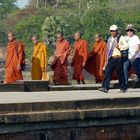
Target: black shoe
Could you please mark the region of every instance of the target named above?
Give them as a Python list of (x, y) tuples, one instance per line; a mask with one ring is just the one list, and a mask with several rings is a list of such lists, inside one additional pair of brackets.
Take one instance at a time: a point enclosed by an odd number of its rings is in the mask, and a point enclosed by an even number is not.
[(108, 93), (108, 90), (104, 88), (99, 88), (98, 90), (105, 93)]
[(86, 84), (84, 80), (82, 80), (82, 84)]
[(80, 80), (77, 80), (77, 84), (81, 84)]
[(128, 91), (126, 90), (122, 90), (122, 89), (118, 92), (121, 93), (126, 93)]

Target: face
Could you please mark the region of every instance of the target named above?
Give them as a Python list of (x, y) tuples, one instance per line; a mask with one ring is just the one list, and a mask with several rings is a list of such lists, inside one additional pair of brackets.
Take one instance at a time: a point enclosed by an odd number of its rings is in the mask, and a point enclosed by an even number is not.
[(12, 33), (8, 33), (7, 36), (9, 41), (13, 41), (14, 39), (14, 35)]
[(61, 34), (57, 34), (56, 39), (58, 42), (62, 41), (63, 40), (63, 36)]
[(118, 32), (116, 31), (118, 30), (111, 30), (110, 32), (112, 37), (116, 37)]
[(100, 41), (100, 37), (97, 35), (95, 35), (95, 40), (96, 42)]
[(130, 29), (128, 29), (127, 32), (128, 36), (130, 37), (134, 35), (134, 30)]
[(80, 39), (80, 33), (76, 33), (74, 36), (74, 38), (76, 41)]
[(35, 43), (35, 46), (38, 42), (38, 39), (36, 37), (32, 37), (32, 41), (34, 45)]

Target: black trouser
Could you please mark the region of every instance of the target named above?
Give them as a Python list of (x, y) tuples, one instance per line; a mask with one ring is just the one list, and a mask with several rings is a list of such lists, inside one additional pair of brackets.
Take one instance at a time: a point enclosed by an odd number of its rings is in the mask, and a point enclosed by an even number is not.
[(122, 58), (110, 58), (108, 61), (108, 63), (105, 70), (105, 77), (102, 84), (102, 87), (108, 90), (109, 90), (110, 82), (110, 81), (112, 77), (113, 71), (116, 70), (119, 82), (119, 85), (121, 90), (125, 90), (126, 89), (125, 86), (125, 82), (123, 70), (123, 62)]

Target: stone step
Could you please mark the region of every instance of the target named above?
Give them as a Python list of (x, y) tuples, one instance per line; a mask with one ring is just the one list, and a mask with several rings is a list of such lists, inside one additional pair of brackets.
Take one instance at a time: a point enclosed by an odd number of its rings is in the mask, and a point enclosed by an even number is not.
[[(55, 134), (56, 130), (60, 130), (56, 132), (59, 134), (60, 131), (72, 129), (72, 130), (76, 128), (79, 130), (80, 129), (94, 127), (104, 126), (104, 128), (120, 125), (119, 130), (124, 125), (131, 125), (135, 126), (140, 124), (140, 89), (131, 89), (125, 94), (121, 94), (116, 90), (111, 90), (109, 94), (104, 94), (96, 90), (92, 91), (88, 90), (80, 91), (64, 91), (42, 92), (14, 92), (9, 94), (9, 92), (1, 93), (0, 94), (0, 134), (3, 135), (13, 134), (17, 135), (21, 133), (36, 132), (42, 133), (43, 130), (45, 135), (50, 133), (47, 131), (53, 130), (53, 135)], [(139, 130), (137, 133), (139, 134)], [(93, 131), (90, 132), (93, 133)]]
[[(76, 110), (54, 111), (50, 111), (36, 112), (16, 113), (0, 114), (0, 123), (11, 124), (16, 123), (14, 124), (19, 123), (44, 122), (48, 122), (63, 121), (67, 120), (71, 121), (72, 120), (76, 120), (97, 119), (114, 118), (116, 117), (121, 118), (121, 117), (125, 118), (135, 117), (139, 118), (140, 116), (140, 107), (130, 107), (128, 108), (113, 108), (95, 109), (91, 109), (85, 110), (87, 109), (79, 110), (80, 109)], [(133, 124), (134, 122), (134, 120), (133, 119)], [(138, 120), (135, 120), (135, 121), (139, 121)], [(139, 120), (140, 123), (140, 118)], [(132, 119), (131, 122), (132, 124)], [(105, 125), (105, 122), (104, 123)]]
[[(27, 113), (53, 111), (60, 111), (83, 110), (97, 109), (116, 108), (121, 108), (136, 107), (140, 107), (140, 98), (139, 96), (133, 97), (133, 95), (127, 97), (127, 94), (117, 96), (111, 95), (113, 96), (107, 96), (103, 94), (102, 94), (98, 91), (84, 91), (82, 92), (78, 91), (72, 92), (74, 91), (69, 92), (65, 91), (65, 92), (55, 92), (35, 93), (26, 93), (24, 92), (20, 94), (21, 93), (13, 93), (13, 96), (11, 95), (6, 95), (6, 97), (16, 97), (18, 99), (13, 99), (13, 102), (9, 102), (9, 100), (4, 98), (7, 101), (3, 103), (0, 103), (0, 114), (19, 113)], [(17, 97), (21, 95), (21, 94), (25, 94), (23, 95), (21, 97)], [(117, 94), (116, 90), (113, 94)], [(22, 102), (22, 97), (23, 96), (24, 97)], [(102, 96), (102, 97), (99, 96), (103, 95)], [(97, 93), (96, 95), (94, 94)], [(40, 100), (35, 100), (38, 99)]]
[(49, 91), (49, 83), (48, 81), (36, 80), (22, 80), (18, 81), (14, 84), (5, 84), (1, 83), (0, 86), (0, 92), (25, 92), (23, 91), (27, 92), (31, 92), (44, 91)]
[(24, 91), (29, 92), (45, 91), (49, 91), (49, 81), (41, 80), (18, 80), (17, 83), (19, 84), (23, 84), (24, 86)]
[[(14, 84), (2, 84), (1, 82), (0, 87), (0, 92), (15, 92), (17, 91), (24, 92), (24, 85), (20, 83)], [(11, 93), (9, 93), (9, 94), (10, 94)]]
[[(94, 84), (89, 84), (81, 85), (83, 84), (77, 85), (78, 84), (66, 85), (49, 85), (50, 89), (50, 91), (62, 91), (77, 90), (96, 90), (101, 87), (101, 84), (97, 84), (93, 83)], [(136, 83), (134, 80), (129, 80), (128, 85), (129, 88), (133, 88), (135, 85), (135, 88), (139, 88), (140, 86), (137, 81)], [(110, 87), (112, 89), (118, 89), (119, 87), (118, 81), (116, 80), (112, 81), (111, 80)]]
[[(81, 85), (83, 84), (79, 85), (75, 84), (65, 85), (55, 85), (49, 84), (49, 82), (48, 81), (36, 80), (20, 80), (18, 81), (14, 84), (2, 84), (1, 82), (0, 87), (0, 92), (11, 92), (15, 91), (19, 92), (18, 91), (22, 92), (26, 91), (24, 92), (29, 92), (46, 91), (61, 91), (78, 90), (97, 90), (100, 86), (101, 88), (101, 84), (89, 84)], [(119, 88), (118, 81), (111, 81), (110, 87), (111, 89), (115, 89)], [(129, 80), (129, 84), (128, 87), (131, 88), (133, 87), (136, 82), (132, 81), (134, 80)], [(137, 86), (135, 88), (137, 87), (138, 89), (140, 86), (137, 82)]]

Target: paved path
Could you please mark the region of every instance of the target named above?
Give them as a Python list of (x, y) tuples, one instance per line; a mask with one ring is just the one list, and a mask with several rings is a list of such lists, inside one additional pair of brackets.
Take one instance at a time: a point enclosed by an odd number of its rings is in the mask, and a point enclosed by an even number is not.
[(140, 89), (128, 89), (130, 90), (126, 93), (119, 93), (119, 90), (117, 90), (113, 89), (115, 90), (110, 90), (108, 94), (104, 93), (102, 93), (96, 90), (92, 90), (76, 91), (62, 91), (44, 92), (0, 92), (0, 104), (15, 103), (24, 103), (39, 102), (43, 102), (60, 101), (72, 101), (83, 100), (98, 99), (102, 99), (107, 98), (111, 99), (116, 98), (125, 98), (140, 97)]

